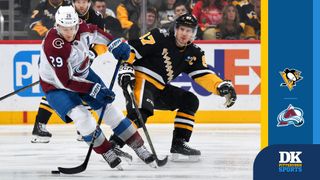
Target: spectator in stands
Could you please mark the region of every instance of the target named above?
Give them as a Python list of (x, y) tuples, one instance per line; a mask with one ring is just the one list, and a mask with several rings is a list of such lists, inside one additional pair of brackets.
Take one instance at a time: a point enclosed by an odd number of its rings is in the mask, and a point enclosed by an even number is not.
[(162, 4), (162, 0), (148, 0), (148, 5), (149, 3), (150, 7), (153, 7), (157, 9), (157, 10), (161, 9)]
[(30, 37), (30, 39), (42, 39), (46, 34), (48, 30), (54, 26), (55, 21), (54, 16), (58, 8), (63, 5), (64, 6), (72, 4), (68, 1), (64, 0), (45, 0), (40, 2), (37, 6), (32, 12), (29, 29), (28, 28), (28, 33)]
[(104, 30), (112, 35), (117, 38), (125, 36), (123, 34), (123, 30), (120, 23), (118, 19), (115, 18), (115, 16), (114, 12), (110, 9), (108, 9), (106, 4), (105, 0), (95, 0), (93, 4), (93, 8), (101, 14), (102, 14), (104, 23)]
[(177, 1), (174, 6), (174, 9), (175, 19), (180, 16), (184, 14), (189, 13), (191, 11), (189, 7), (186, 3), (179, 1)]
[(209, 27), (215, 27), (222, 22), (222, 11), (224, 7), (226, 4), (224, 0), (199, 0), (195, 5), (193, 9), (193, 15), (197, 18), (198, 22), (199, 25), (202, 31), (204, 31)]
[(260, 8), (260, 0), (254, 0), (253, 3), (254, 7), (254, 11), (255, 11), (257, 16), (256, 20), (255, 25), (251, 25), (249, 24), (245, 26), (245, 35), (247, 39), (251, 40), (260, 39), (261, 29), (260, 23), (261, 17)]
[(75, 9), (80, 19), (84, 20), (87, 24), (93, 24), (97, 25), (100, 29), (104, 29), (104, 25), (103, 16), (98, 12), (93, 9), (93, 7), (91, 7), (91, 0), (73, 0), (73, 6)]
[[(255, 31), (260, 31), (260, 20), (259, 20), (256, 12), (255, 11), (255, 7), (253, 3), (252, 3), (248, 0), (234, 0), (233, 3), (237, 8), (240, 16), (240, 23), (242, 23), (245, 28), (245, 33), (248, 39), (249, 38), (254, 38), (254, 40), (256, 35)], [(254, 0), (257, 2), (259, 1), (259, 7), (260, 5), (260, 0)]]
[[(159, 24), (158, 18), (158, 14), (157, 10), (153, 7), (148, 7), (147, 10), (145, 19), (146, 23), (146, 31), (148, 32), (155, 28), (160, 27)], [(141, 23), (141, 19), (139, 19), (139, 24), (137, 32), (134, 32), (134, 34), (130, 34), (131, 32), (130, 30), (129, 35), (130, 39), (137, 39), (144, 34), (141, 34), (141, 26), (139, 26), (143, 23)]]
[(192, 12), (196, 18), (197, 18), (201, 33), (203, 34), (202, 38), (205, 39), (216, 39), (217, 26), (221, 23), (222, 19), (222, 12), (224, 7), (227, 3), (223, 0), (199, 0), (195, 5)]
[(220, 36), (221, 39), (233, 40), (237, 40), (242, 38), (243, 28), (240, 24), (240, 20), (239, 15), (237, 9), (234, 5), (230, 4), (224, 8), (223, 13), (222, 22), (219, 24)]
[(108, 8), (107, 5), (106, 1), (104, 0), (93, 0), (94, 4), (93, 5), (96, 11), (100, 12), (104, 17), (110, 16), (114, 18), (116, 18), (116, 16), (113, 10)]
[(146, 20), (147, 32), (151, 31), (152, 29), (160, 27), (158, 19), (159, 19), (158, 17), (158, 13), (157, 9), (156, 9), (153, 7), (149, 7), (148, 9), (147, 7)]
[[(175, 19), (183, 14), (187, 13), (188, 12), (189, 12), (187, 8), (186, 4), (182, 3), (184, 2), (177, 2), (175, 3), (173, 8), (174, 12), (174, 19)], [(174, 21), (169, 22), (171, 23), (161, 24), (161, 28), (163, 28), (173, 32), (174, 26)]]
[(159, 11), (160, 22), (161, 26), (162, 26), (169, 23), (173, 22), (175, 20), (174, 15), (174, 5), (176, 1), (177, 0), (165, 0), (163, 4), (161, 9)]
[[(192, 12), (191, 11), (188, 1), (186, 4), (184, 1), (181, 0), (176, 2), (173, 9), (174, 9), (174, 17), (175, 19), (179, 17), (184, 14)], [(174, 30), (175, 23), (173, 20), (173, 22), (162, 25), (161, 28), (167, 29), (167, 31), (173, 32)], [(202, 39), (202, 32), (198, 26), (196, 37), (197, 40)]]
[(122, 3), (121, 3), (117, 6), (116, 13), (117, 17), (120, 22), (125, 34), (127, 39), (133, 39), (130, 35), (134, 37), (135, 37), (139, 36), (140, 32), (139, 33), (140, 29), (138, 23), (139, 22), (140, 14), (141, 10), (140, 7), (142, 0), (127, 0)]

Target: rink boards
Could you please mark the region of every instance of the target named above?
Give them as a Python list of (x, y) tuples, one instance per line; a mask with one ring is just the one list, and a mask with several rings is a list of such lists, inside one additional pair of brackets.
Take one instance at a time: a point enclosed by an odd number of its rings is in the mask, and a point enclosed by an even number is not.
[[(238, 99), (235, 105), (229, 109), (223, 108), (224, 98), (210, 94), (190, 80), (188, 76), (184, 74), (178, 77), (172, 84), (193, 92), (197, 95), (200, 101), (199, 111), (196, 115), (196, 123), (260, 123), (260, 92), (261, 80), (260, 67), (261, 63), (260, 58), (260, 41), (253, 41), (249, 43), (246, 41), (203, 41), (197, 43), (205, 52), (207, 62), (210, 68), (224, 79), (233, 80), (238, 95)], [(1, 85), (0, 92), (0, 97), (16, 90), (39, 80), (37, 68), (40, 52), (41, 45), (39, 41), (0, 41), (1, 62), (0, 73), (0, 81)], [(0, 106), (0, 124), (10, 124), (33, 123), (39, 103), (43, 94), (38, 84), (33, 87), (1, 101)], [(95, 59), (92, 67), (103, 79), (107, 83), (110, 81), (116, 62), (111, 54), (107, 53)], [(174, 112), (161, 111), (157, 111), (155, 116), (151, 118), (148, 122), (155, 123), (165, 123), (172, 122), (175, 115)], [(125, 110), (125, 102), (123, 97), (121, 88), (116, 85), (114, 89), (116, 96), (115, 104), (123, 110)], [(63, 122), (55, 114), (50, 122), (53, 123), (59, 123)]]

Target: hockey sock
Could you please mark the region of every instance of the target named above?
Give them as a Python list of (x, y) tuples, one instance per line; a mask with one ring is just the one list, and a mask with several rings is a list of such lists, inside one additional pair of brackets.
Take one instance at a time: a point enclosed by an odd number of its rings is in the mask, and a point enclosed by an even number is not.
[(119, 124), (118, 126), (113, 129), (114, 132), (118, 137), (132, 148), (137, 148), (143, 145), (144, 143), (144, 142), (140, 135), (132, 123), (128, 118), (124, 118)]
[(52, 114), (51, 112), (45, 109), (41, 108), (41, 105), (38, 110), (38, 112), (36, 116), (36, 122), (44, 124), (47, 124)]
[(101, 154), (107, 152), (110, 148), (111, 150), (112, 145), (105, 137), (99, 126), (98, 129), (90, 134), (86, 136), (83, 136), (85, 142), (86, 142), (90, 145), (91, 142), (94, 134), (96, 131), (96, 136), (97, 136), (94, 142), (93, 149), (97, 154)]
[(54, 111), (50, 106), (45, 96), (43, 96), (40, 103), (38, 111), (36, 118), (36, 122), (44, 124), (47, 124), (51, 116)]
[(178, 111), (176, 115), (176, 117), (174, 121), (174, 137), (177, 138), (182, 138), (186, 140), (188, 142), (191, 136), (193, 130), (194, 122), (194, 117), (193, 113), (187, 113), (179, 111)]
[(97, 124), (95, 120), (89, 111), (82, 105), (77, 105), (79, 106), (74, 107), (67, 115), (72, 119), (76, 127), (76, 128), (84, 138), (84, 141), (90, 144), (92, 140), (94, 134), (96, 131), (96, 138), (94, 142), (93, 149), (96, 153), (101, 154), (106, 152), (110, 149), (112, 145), (105, 137), (105, 136), (101, 130), (100, 127), (96, 127)]

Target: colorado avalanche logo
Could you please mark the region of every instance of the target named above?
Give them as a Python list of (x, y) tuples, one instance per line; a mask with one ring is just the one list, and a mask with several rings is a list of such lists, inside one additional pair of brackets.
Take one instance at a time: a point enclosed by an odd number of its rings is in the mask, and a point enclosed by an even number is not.
[(277, 118), (278, 122), (277, 127), (282, 127), (290, 125), (294, 125), (295, 127), (299, 127), (303, 125), (304, 123), (303, 112), (304, 111), (300, 108), (295, 107), (290, 104), (287, 109), (283, 110), (278, 116)]
[(55, 39), (54, 39), (52, 43), (53, 47), (58, 48), (56, 49), (61, 49), (63, 47), (64, 43), (64, 42), (61, 38), (57, 38)]
[(87, 56), (83, 63), (80, 64), (76, 66), (75, 67), (74, 69), (76, 77), (77, 76), (82, 76), (82, 75), (87, 73), (89, 69), (89, 59)]

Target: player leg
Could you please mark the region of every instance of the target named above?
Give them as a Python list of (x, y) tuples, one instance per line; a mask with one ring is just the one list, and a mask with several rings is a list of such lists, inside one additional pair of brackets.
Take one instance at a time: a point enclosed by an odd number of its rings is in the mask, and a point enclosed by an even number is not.
[(201, 153), (200, 151), (190, 147), (187, 143), (189, 141), (192, 134), (195, 120), (194, 116), (197, 110), (199, 105), (199, 101), (197, 97), (193, 93), (171, 85), (167, 85), (165, 89), (161, 93), (159, 97), (156, 102), (156, 109), (161, 109), (174, 110), (178, 109), (176, 116), (174, 120), (174, 127), (172, 143), (170, 151), (172, 154), (172, 161), (186, 160), (195, 161), (199, 160)]
[[(94, 112), (93, 109), (86, 103), (84, 101), (82, 105), (92, 113)], [(84, 141), (83, 136), (79, 133), (81, 132), (77, 131), (77, 136), (76, 140), (79, 141)]]
[[(104, 120), (106, 124), (110, 126), (113, 130), (115, 136), (116, 136), (123, 142), (133, 149), (137, 156), (147, 164), (150, 164), (151, 168), (156, 166), (152, 163), (155, 160), (154, 157), (147, 149), (144, 145), (144, 142), (140, 135), (135, 126), (128, 118), (124, 116), (122, 112), (113, 105), (111, 103), (106, 110), (104, 116)], [(97, 110), (98, 114), (101, 113), (101, 110)]]
[(33, 143), (47, 143), (49, 142), (52, 135), (46, 128), (46, 126), (54, 110), (52, 110), (52, 109), (48, 103), (45, 96), (43, 96), (39, 106), (34, 125), (32, 133), (33, 137), (31, 141)]
[[(135, 126), (132, 124), (130, 120), (123, 115), (123, 113), (112, 104), (109, 104), (106, 109), (103, 118), (106, 124), (110, 126), (113, 130), (114, 134), (122, 141), (134, 150), (137, 155), (141, 159), (147, 164), (149, 164), (154, 161), (153, 155), (148, 151), (144, 145), (144, 142), (137, 130)], [(101, 111), (103, 105), (96, 101), (95, 99), (88, 95), (84, 95), (82, 99), (86, 102), (100, 115)], [(87, 78), (87, 79), (92, 81), (97, 82), (105, 86), (102, 80), (91, 70)]]
[[(157, 95), (161, 91), (156, 88), (150, 83), (142, 78), (136, 77), (136, 83), (134, 88), (134, 92), (135, 98), (144, 122), (146, 122), (148, 118), (148, 117), (153, 115), (154, 105), (153, 100)], [(137, 128), (141, 128), (142, 126), (139, 120), (138, 120), (136, 112), (135, 112), (133, 103), (131, 99), (131, 98), (126, 90), (123, 91), (126, 100), (127, 118), (131, 120), (132, 120)], [(120, 138), (115, 135), (110, 136), (110, 141), (116, 144), (120, 147), (122, 148), (125, 144)]]
[(122, 169), (120, 165), (121, 159), (117, 156), (112, 148), (112, 144), (105, 138), (104, 134), (98, 126), (97, 133), (96, 131), (97, 125), (96, 121), (92, 115), (82, 104), (82, 100), (78, 93), (76, 93), (64, 90), (53, 90), (55, 91), (50, 91), (46, 94), (48, 102), (65, 122), (68, 122), (68, 118), (69, 119), (73, 120), (77, 130), (79, 131), (84, 138), (85, 142), (90, 144), (94, 134), (96, 132), (97, 137), (94, 142), (93, 149), (97, 154), (101, 154), (110, 166), (111, 168), (115, 168)]

